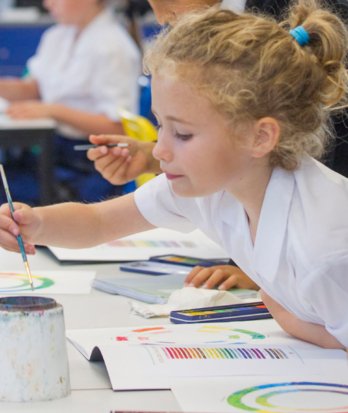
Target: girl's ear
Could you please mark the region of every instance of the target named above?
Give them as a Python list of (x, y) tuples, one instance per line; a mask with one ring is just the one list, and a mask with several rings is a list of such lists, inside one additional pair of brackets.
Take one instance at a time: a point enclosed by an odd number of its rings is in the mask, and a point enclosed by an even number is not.
[(270, 153), (278, 143), (280, 134), (280, 126), (277, 120), (271, 117), (265, 117), (258, 120), (254, 126), (254, 135), (253, 150), (252, 150), (254, 158), (260, 158)]

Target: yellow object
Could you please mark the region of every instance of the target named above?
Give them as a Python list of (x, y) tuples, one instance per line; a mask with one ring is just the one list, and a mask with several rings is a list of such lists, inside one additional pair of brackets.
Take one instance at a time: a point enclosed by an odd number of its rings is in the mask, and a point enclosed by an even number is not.
[[(124, 129), (126, 135), (135, 139), (142, 141), (148, 142), (157, 140), (157, 131), (154, 125), (146, 118), (142, 116), (133, 114), (127, 111), (123, 110), (120, 113), (121, 118), (121, 122)], [(139, 176), (136, 180), (137, 187), (141, 185), (155, 176), (155, 174), (147, 173)]]

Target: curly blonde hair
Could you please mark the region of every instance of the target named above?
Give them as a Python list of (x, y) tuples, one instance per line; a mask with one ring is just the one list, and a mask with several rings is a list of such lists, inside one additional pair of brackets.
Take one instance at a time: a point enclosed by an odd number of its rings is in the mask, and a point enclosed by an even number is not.
[[(188, 82), (208, 99), (215, 108), (226, 115), (235, 126), (269, 116), (277, 119), (280, 126), (280, 139), (270, 156), (271, 165), (293, 170), (298, 166), (304, 154), (319, 158), (323, 155), (329, 137), (327, 123), (330, 111), (345, 104), (347, 85), (347, 74), (345, 66), (347, 47), (347, 31), (345, 25), (336, 15), (324, 9), (314, 0), (303, 0), (294, 5), (291, 9), (287, 20), (280, 23), (269, 17), (245, 13), (239, 16), (231, 11), (213, 9), (184, 16), (170, 29), (160, 35), (145, 57), (145, 67), (148, 73), (171, 73), (183, 81)], [(288, 32), (300, 24), (309, 33), (310, 42), (302, 48)]]

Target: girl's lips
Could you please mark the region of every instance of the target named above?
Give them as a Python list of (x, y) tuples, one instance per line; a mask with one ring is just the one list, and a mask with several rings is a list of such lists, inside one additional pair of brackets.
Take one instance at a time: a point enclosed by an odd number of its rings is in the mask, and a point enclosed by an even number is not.
[(177, 175), (166, 173), (165, 174), (168, 180), (173, 180), (182, 176), (183, 175)]

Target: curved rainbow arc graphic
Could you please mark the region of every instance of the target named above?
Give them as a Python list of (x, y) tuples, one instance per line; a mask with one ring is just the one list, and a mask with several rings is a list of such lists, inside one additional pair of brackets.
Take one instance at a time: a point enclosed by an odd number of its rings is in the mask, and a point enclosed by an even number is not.
[[(31, 291), (31, 287), (29, 282), (27, 278), (27, 274), (22, 273), (10, 272), (0, 272), (0, 283), (2, 279), (9, 279), (13, 281), (13, 285), (11, 284), (3, 288), (0, 287), (0, 293), (16, 293), (28, 291)], [(31, 276), (35, 282), (35, 290), (45, 289), (54, 285), (56, 283), (52, 279), (36, 275)]]
[(127, 333), (114, 337), (115, 341), (120, 342), (140, 342), (150, 344), (157, 344), (174, 345), (178, 343), (178, 338), (181, 343), (191, 339), (195, 342), (198, 339), (200, 343), (211, 344), (244, 344), (256, 340), (262, 340), (267, 337), (263, 334), (249, 330), (223, 326), (217, 326), (209, 325), (203, 326), (199, 325), (195, 331), (190, 331), (191, 337), (182, 339), (182, 333), (175, 331), (177, 330), (170, 325), (168, 326), (152, 326), (132, 329)]
[[(291, 382), (273, 383), (250, 387), (233, 393), (227, 398), (227, 403), (231, 406), (247, 412), (262, 413), (304, 413), (308, 412), (317, 413), (348, 413), (348, 385), (331, 383), (315, 382), (302, 381), (300, 382)], [(291, 407), (275, 405), (271, 403), (270, 399), (276, 396), (286, 395), (291, 393), (313, 393), (313, 397), (317, 394), (326, 393), (332, 397), (338, 395), (347, 397), (343, 405), (332, 407), (315, 408), (303, 407)], [(271, 390), (255, 396), (254, 401), (255, 405), (251, 406), (245, 399), (253, 394), (264, 390)], [(341, 396), (338, 404), (343, 401)]]

